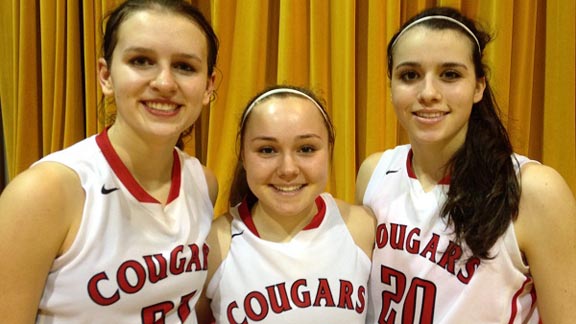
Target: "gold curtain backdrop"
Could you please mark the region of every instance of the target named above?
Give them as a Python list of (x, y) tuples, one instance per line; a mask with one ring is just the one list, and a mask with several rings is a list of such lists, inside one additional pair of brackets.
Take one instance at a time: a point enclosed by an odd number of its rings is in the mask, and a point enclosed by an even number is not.
[[(424, 8), (439, 5), (459, 8), (466, 14), (479, 20), (496, 37), (487, 50), (487, 62), (491, 68), (490, 78), (516, 151), (553, 167), (561, 173), (572, 189), (576, 192), (576, 157), (575, 66), (576, 2), (570, 0), (231, 0), (193, 0), (212, 22), (221, 42), (218, 62), (217, 97), (204, 111), (186, 148), (214, 171), (219, 180), (220, 191), (215, 214), (226, 211), (229, 187), (236, 158), (236, 127), (243, 107), (254, 94), (270, 84), (287, 83), (309, 87), (325, 99), (336, 128), (337, 138), (328, 191), (344, 200), (353, 201), (356, 171), (366, 155), (406, 142), (406, 137), (397, 123), (391, 102), (386, 71), (386, 44), (404, 20)], [(101, 94), (96, 77), (96, 62), (100, 53), (102, 16), (121, 0), (58, 0), (48, 1), (26, 0), (2, 0), (0, 6), (0, 94), (3, 151), (0, 160), (6, 171), (2, 185), (42, 156), (70, 145), (101, 130), (103, 126), (99, 111)]]

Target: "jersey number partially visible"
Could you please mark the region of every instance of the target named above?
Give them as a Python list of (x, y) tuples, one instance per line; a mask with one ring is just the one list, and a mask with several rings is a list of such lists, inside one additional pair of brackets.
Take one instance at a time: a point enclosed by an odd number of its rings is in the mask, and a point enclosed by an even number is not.
[[(398, 304), (402, 305), (402, 323), (410, 323), (429, 324), (433, 323), (434, 308), (435, 304), (436, 290), (434, 283), (420, 278), (413, 278), (407, 290), (406, 282), (406, 278), (404, 274), (394, 269), (385, 266), (381, 266), (381, 282), (393, 288), (395, 283), (396, 291), (388, 291), (386, 290), (382, 292), (382, 309), (379, 318), (378, 323), (383, 324), (391, 324), (395, 323), (397, 312), (392, 306)], [(415, 321), (419, 316), (419, 322)]]

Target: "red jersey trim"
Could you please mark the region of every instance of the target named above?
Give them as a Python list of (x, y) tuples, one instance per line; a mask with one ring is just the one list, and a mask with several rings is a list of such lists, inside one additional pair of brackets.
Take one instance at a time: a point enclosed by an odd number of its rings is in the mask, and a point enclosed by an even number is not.
[[(101, 133), (96, 136), (96, 141), (104, 156), (113, 171), (123, 184), (134, 197), (138, 201), (144, 203), (161, 203), (145, 191), (132, 175), (115, 151), (108, 137), (106, 128)], [(173, 156), (172, 177), (171, 186), (167, 202), (169, 203), (178, 197), (181, 183), (181, 163), (176, 148), (173, 151)]]
[[(525, 289), (526, 285), (532, 281), (533, 280), (529, 277), (528, 276), (520, 288), (514, 295), (512, 299), (511, 306), (511, 313), (510, 318), (508, 323), (510, 324), (514, 323), (515, 320), (518, 315), (518, 299), (521, 294)], [(533, 285), (531, 292), (530, 293), (532, 299), (532, 303), (531, 308), (534, 308), (532, 307), (536, 302), (536, 293)], [(539, 323), (541, 323), (541, 319), (539, 319)]]
[(239, 216), (240, 214), (241, 219), (248, 228), (255, 236), (260, 237), (252, 218), (250, 209), (249, 208), (246, 199), (244, 199), (238, 208)]
[[(319, 195), (315, 200), (318, 211), (314, 216), (308, 225), (303, 228), (303, 230), (308, 230), (318, 228), (322, 222), (325, 216), (326, 212), (326, 205), (323, 199)], [(252, 218), (251, 212), (246, 201), (247, 200), (243, 200), (238, 209), (239, 214), (241, 219), (248, 228), (255, 236), (260, 237)]]
[[(408, 175), (410, 178), (417, 179), (417, 177), (414, 171), (412, 162), (413, 156), (413, 152), (411, 148), (408, 153), (406, 164)], [(439, 181), (438, 184), (445, 185), (449, 185), (450, 183), (450, 175), (447, 175)]]
[(304, 226), (303, 230), (309, 230), (314, 229), (319, 227), (323, 220), (325, 216), (326, 210), (326, 205), (324, 200), (319, 196), (315, 199), (315, 201), (318, 211), (317, 213), (312, 219), (310, 223), (305, 227)]

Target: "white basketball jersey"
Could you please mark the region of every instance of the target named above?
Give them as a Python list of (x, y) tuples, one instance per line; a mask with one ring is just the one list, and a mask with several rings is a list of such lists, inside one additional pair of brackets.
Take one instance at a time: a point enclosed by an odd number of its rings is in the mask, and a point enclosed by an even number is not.
[[(431, 191), (425, 193), (411, 168), (411, 149), (409, 144), (384, 152), (368, 184), (363, 203), (372, 209), (376, 215), (378, 222), (372, 270), (369, 287), (369, 305), (367, 323), (537, 323), (539, 318), (536, 306), (536, 295), (528, 267), (524, 264), (511, 223), (504, 235), (500, 237), (490, 251), (491, 260), (468, 259), (471, 252), (465, 244), (456, 244), (452, 226), (447, 226), (439, 214), (444, 203), (449, 186), (449, 179), (442, 181)], [(524, 156), (515, 155), (520, 165), (531, 161)]]
[(135, 180), (113, 149), (105, 131), (100, 134), (86, 139), (64, 150), (47, 156), (38, 162), (55, 161), (63, 164), (77, 172), (86, 195), (81, 223), (75, 240), (69, 250), (55, 260), (48, 276), (37, 319), (37, 323), (196, 323), (195, 306), (206, 278), (208, 246), (204, 243), (214, 215), (203, 170), (198, 160), (175, 148), (171, 189), (167, 203), (164, 207), (144, 190)]
[(339, 212), (336, 202), (329, 194), (323, 193), (316, 201), (319, 212), (308, 226), (287, 243), (277, 243), (260, 239), (251, 219), (249, 208), (244, 203), (230, 212), (234, 216), (231, 227), (232, 240), (229, 252), (214, 275), (207, 289), (207, 296), (212, 300), (211, 307), (217, 323), (274, 324), (287, 323), (310, 324), (331, 323), (356, 324), (364, 323), (366, 311), (366, 287), (370, 269), (370, 260), (362, 250), (356, 245)]

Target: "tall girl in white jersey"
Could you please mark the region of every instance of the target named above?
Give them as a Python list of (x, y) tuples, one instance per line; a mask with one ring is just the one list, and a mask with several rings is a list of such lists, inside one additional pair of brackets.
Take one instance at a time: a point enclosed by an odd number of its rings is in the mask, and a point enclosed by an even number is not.
[(507, 133), (500, 120), (482, 60), (483, 50), (491, 38), (473, 22), (453, 8), (431, 8), (408, 20), (388, 44), (388, 72), (391, 84), (392, 101), (399, 121), (407, 132), (411, 143), (368, 157), (360, 168), (357, 181), (357, 201), (371, 208), (377, 217), (376, 239), (369, 288), (368, 323), (572, 323), (576, 294), (576, 282), (572, 273), (576, 266), (576, 202), (566, 183), (556, 171), (513, 152)]
[(214, 87), (214, 68), (219, 40), (201, 12), (184, 0), (127, 0), (119, 5), (107, 16), (101, 57), (98, 61), (98, 75), (103, 94), (116, 108), (113, 120), (102, 132), (61, 151), (46, 156), (14, 179), (0, 197), (0, 309), (2, 323), (174, 323), (196, 323), (195, 308), (207, 274), (207, 246), (205, 242), (213, 217), (213, 204), (217, 195), (216, 178), (196, 159), (183, 152), (183, 137), (188, 134), (204, 106), (209, 104)]

